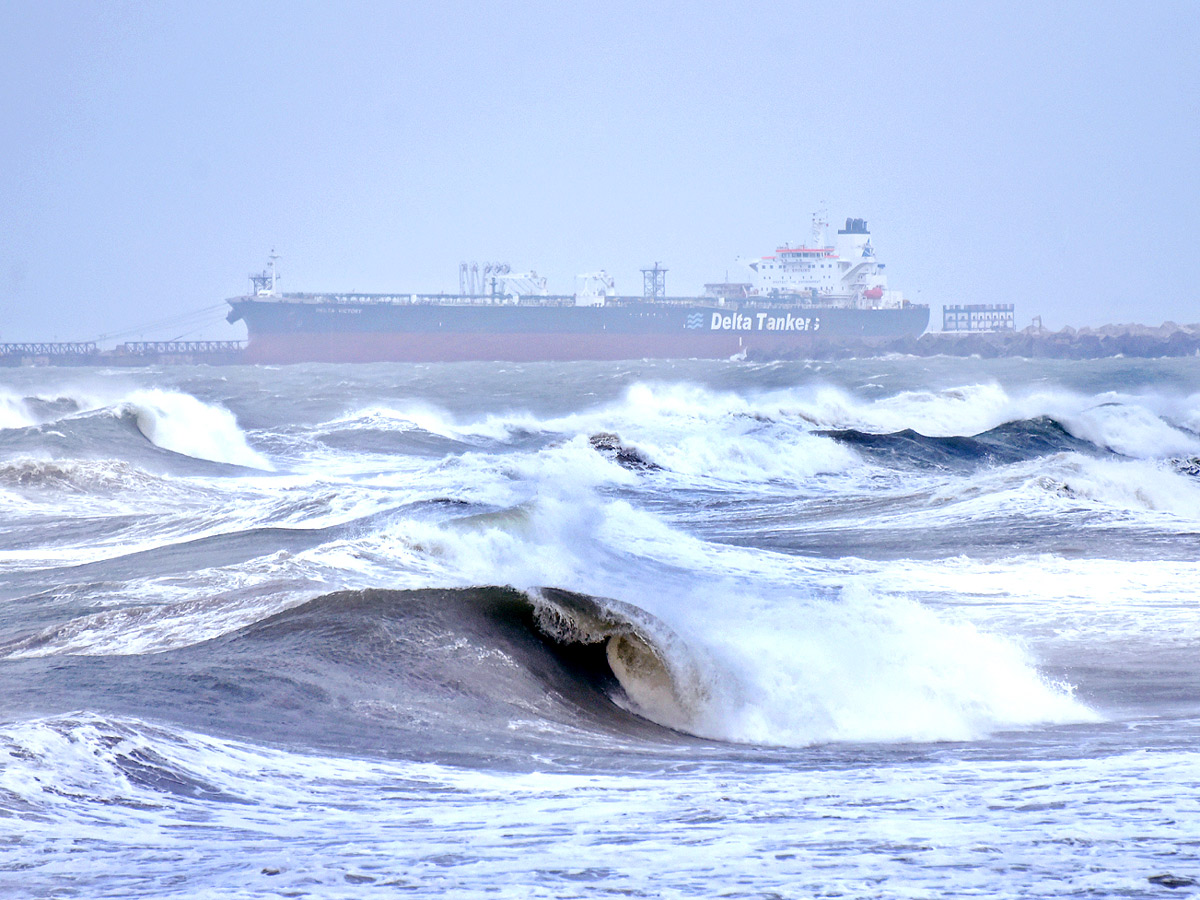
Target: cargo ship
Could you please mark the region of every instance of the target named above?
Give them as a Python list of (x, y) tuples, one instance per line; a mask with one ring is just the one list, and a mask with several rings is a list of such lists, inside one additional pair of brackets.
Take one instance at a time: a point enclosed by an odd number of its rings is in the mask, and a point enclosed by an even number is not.
[(248, 334), (247, 363), (419, 361), (553, 361), (658, 358), (728, 358), (751, 353), (778, 354), (843, 343), (869, 344), (924, 333), (930, 319), (928, 306), (909, 303), (900, 292), (889, 289), (884, 264), (877, 261), (865, 219), (849, 219), (831, 244), (825, 238), (826, 222), (814, 215), (812, 239), (799, 246), (781, 245), (774, 254), (746, 261), (750, 281), (708, 284), (702, 297), (671, 297), (665, 292), (666, 270), (657, 263), (643, 271), (643, 295), (618, 296), (612, 278), (602, 271), (582, 276), (576, 293), (551, 295), (536, 273), (515, 274), (505, 265), (460, 266), (460, 294), (278, 293), (274, 253), (268, 270), (251, 276), (252, 293), (229, 300), (228, 322), (245, 321)]

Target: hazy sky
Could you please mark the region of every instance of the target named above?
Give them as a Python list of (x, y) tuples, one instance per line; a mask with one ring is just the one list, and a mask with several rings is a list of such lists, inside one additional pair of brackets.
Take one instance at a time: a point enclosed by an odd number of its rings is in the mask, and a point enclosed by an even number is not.
[[(1200, 320), (1200, 276), (1194, 268), (1200, 237), (1200, 2), (950, 2), (672, 3), (666, 2), (464, 3), (0, 2), (0, 340), (244, 336), (244, 325), (225, 325), (221, 300), (242, 293), (275, 246), (287, 290), (457, 291), (460, 260), (498, 260), (548, 276), (552, 291), (571, 292), (575, 274), (606, 267), (622, 292), (641, 293), (640, 267), (661, 259), (672, 295), (699, 291), (704, 282), (743, 277), (735, 261), (807, 236), (813, 209), (826, 204), (833, 221), (866, 217), (894, 287), (931, 306), (935, 322), (944, 302), (1016, 302), (1018, 328), (1040, 313), (1048, 326)], [(192, 320), (149, 327), (209, 307)]]

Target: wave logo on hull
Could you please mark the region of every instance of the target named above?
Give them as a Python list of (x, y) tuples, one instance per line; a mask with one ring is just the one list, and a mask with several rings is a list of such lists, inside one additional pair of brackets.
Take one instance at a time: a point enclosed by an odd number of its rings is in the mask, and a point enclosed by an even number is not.
[(703, 327), (704, 321), (704, 313), (692, 313), (688, 315), (686, 322), (685, 328), (690, 329), (699, 329)]

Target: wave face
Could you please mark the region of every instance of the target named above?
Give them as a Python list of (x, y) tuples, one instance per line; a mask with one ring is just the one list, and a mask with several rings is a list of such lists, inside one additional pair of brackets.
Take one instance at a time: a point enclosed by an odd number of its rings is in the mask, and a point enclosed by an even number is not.
[(880, 434), (854, 429), (828, 430), (821, 433), (880, 460), (920, 468), (940, 468), (1002, 465), (1022, 461), (1032, 460), (1058, 452), (1099, 453), (1101, 449), (1090, 442), (1073, 436), (1061, 423), (1047, 416), (1041, 416), (1035, 419), (1009, 422), (974, 436), (927, 436), (910, 429), (890, 434)]
[[(429, 760), (492, 754), (507, 746), (515, 759), (545, 745), (556, 729), (570, 736), (569, 744), (620, 737), (674, 741), (679, 705), (661, 648), (644, 634), (661, 626), (621, 604), (553, 590), (533, 594), (499, 587), (416, 591), (347, 591), (322, 596), (215, 638), (151, 654), (62, 654), (53, 651), (61, 640), (78, 637), (78, 629), (48, 630), (4, 648), (20, 683), (4, 700), (9, 711), (34, 708), (66, 714), (82, 706), (150, 720), (168, 721), (198, 730), (231, 732), (242, 739), (323, 748), (357, 747), (388, 755), (397, 751)], [(125, 630), (139, 627), (136, 615), (118, 621)]]
[(861, 598), (811, 609), (803, 633), (784, 626), (785, 641), (760, 631), (737, 635), (758, 640), (754, 658), (729, 646), (694, 648), (656, 617), (628, 604), (548, 587), (530, 592), (492, 587), (407, 591), (365, 590), (325, 595), (219, 637), (151, 654), (78, 652), (103, 649), (97, 637), (104, 628), (138, 629), (139, 615), (106, 615), (39, 632), (1, 648), (18, 680), (4, 702), (9, 711), (69, 713), (81, 705), (203, 730), (232, 728), (239, 738), (314, 746), (400, 747), (432, 759), (511, 746), (526, 754), (553, 732), (569, 734), (572, 742), (618, 739), (669, 745), (689, 736), (772, 744), (838, 739), (879, 740), (967, 739), (1000, 726), (1094, 719), (1092, 714), (1038, 677), (1021, 654), (968, 628), (948, 626), (914, 607)]
[[(911, 895), (1093, 893), (1182, 864), (1177, 834), (1200, 824), (1181, 800), (1193, 786), (1200, 724), (1200, 615), (1193, 600), (1200, 505), (1200, 378), (1190, 361), (892, 360), (757, 365), (699, 362), (180, 369), (131, 372), (5, 369), (0, 386), (0, 605), (0, 834), (15, 863), (0, 869), (0, 892), (55, 896), (81, 845), (91, 864), (81, 896), (170, 896), (185, 847), (191, 895), (344, 895), (348, 884), (390, 885), (421, 896), (570, 896), (583, 892)], [(1126, 827), (1130, 808), (1162, 811)]]

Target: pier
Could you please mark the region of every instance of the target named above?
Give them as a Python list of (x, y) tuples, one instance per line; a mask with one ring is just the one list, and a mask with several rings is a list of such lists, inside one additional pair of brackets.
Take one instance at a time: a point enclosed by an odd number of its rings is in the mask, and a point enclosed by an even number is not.
[(94, 364), (101, 351), (95, 342), (23, 342), (21, 343), (0, 343), (0, 365), (7, 366), (34, 365), (85, 365)]
[(111, 350), (101, 350), (96, 342), (38, 342), (0, 343), (0, 366), (12, 367), (25, 366), (112, 366), (123, 367), (165, 365), (221, 365), (238, 364), (244, 362), (245, 342), (241, 341), (140, 341), (123, 343)]

